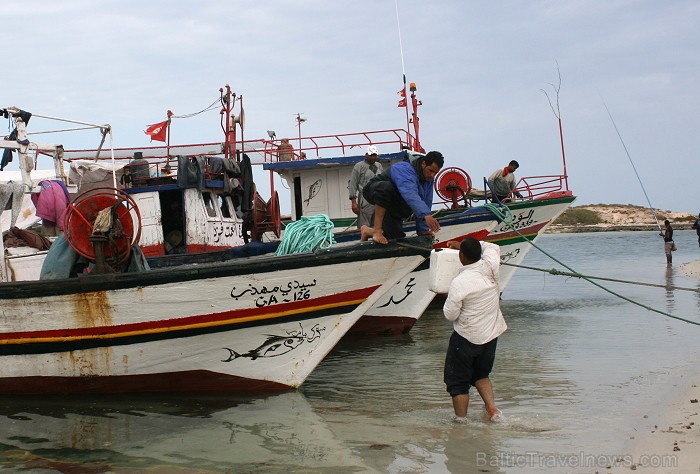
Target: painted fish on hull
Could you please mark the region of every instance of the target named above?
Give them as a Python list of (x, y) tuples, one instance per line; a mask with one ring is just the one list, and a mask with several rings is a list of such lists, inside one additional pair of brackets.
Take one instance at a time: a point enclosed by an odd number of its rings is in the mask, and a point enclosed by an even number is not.
[(253, 360), (264, 357), (266, 358), (280, 356), (286, 354), (295, 349), (305, 342), (309, 343), (319, 338), (322, 331), (325, 331), (325, 327), (321, 327), (317, 324), (311, 328), (310, 333), (306, 333), (300, 323), (300, 330), (289, 331), (286, 336), (272, 335), (268, 335), (268, 338), (259, 346), (245, 353), (240, 353), (232, 349), (225, 347), (224, 349), (229, 351), (229, 357), (221, 362), (231, 362), (244, 356)]

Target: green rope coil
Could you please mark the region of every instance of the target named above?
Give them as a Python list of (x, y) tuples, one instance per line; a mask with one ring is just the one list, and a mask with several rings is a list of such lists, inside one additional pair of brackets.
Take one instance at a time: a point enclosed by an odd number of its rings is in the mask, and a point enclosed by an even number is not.
[(335, 243), (333, 232), (334, 225), (328, 216), (323, 214), (312, 216), (302, 216), (300, 220), (295, 221), (289, 224), (285, 228), (284, 235), (275, 254), (279, 256), (292, 254), (312, 252), (319, 248), (328, 248)]
[(486, 203), (482, 206), (490, 211), (498, 218), (504, 223), (512, 227), (511, 224), (513, 220), (513, 216), (511, 210), (507, 206), (503, 205), (498, 205), (490, 203)]

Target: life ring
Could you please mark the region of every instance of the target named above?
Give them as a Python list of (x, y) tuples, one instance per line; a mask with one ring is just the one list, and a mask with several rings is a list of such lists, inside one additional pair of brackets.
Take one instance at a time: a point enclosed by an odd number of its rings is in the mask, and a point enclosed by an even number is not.
[(95, 250), (91, 241), (96, 218), (100, 212), (108, 208), (112, 208), (112, 218), (118, 220), (118, 224), (112, 224), (112, 231), (107, 233), (108, 244), (104, 246), (104, 256), (107, 261), (117, 265), (125, 263), (129, 258), (132, 246), (138, 243), (141, 233), (141, 218), (139, 210), (135, 202), (131, 196), (120, 190), (113, 188), (94, 188), (80, 195), (67, 207), (64, 217), (64, 235), (69, 245), (80, 255), (94, 263), (96, 258)]

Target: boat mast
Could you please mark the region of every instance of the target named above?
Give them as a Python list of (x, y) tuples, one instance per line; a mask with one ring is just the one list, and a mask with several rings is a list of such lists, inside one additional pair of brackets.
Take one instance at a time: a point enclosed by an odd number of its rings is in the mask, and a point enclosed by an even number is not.
[(412, 120), (415, 134), (412, 149), (421, 153), (424, 153), (424, 150), (420, 143), (419, 136), (419, 125), (418, 106), (423, 104), (416, 97), (415, 91), (417, 90), (415, 83), (410, 83), (411, 98), (412, 108)]
[(24, 121), (21, 116), (22, 110), (15, 107), (9, 107), (3, 110), (14, 118), (17, 132), (17, 140), (11, 141), (3, 139), (1, 148), (17, 150), (19, 155), (19, 166), (25, 188), (25, 193), (31, 193), (33, 186), (30, 173), (33, 168), (32, 160), (28, 153), (30, 151), (53, 153), (56, 175), (66, 182), (62, 159), (64, 154), (62, 145), (39, 143), (33, 142), (28, 139), (29, 135), (67, 132), (92, 129), (99, 129), (101, 133), (101, 142), (94, 159), (98, 158), (105, 141), (106, 135), (110, 134), (110, 146), (114, 169), (114, 154), (111, 124), (99, 124), (33, 113), (31, 117), (85, 126), (64, 129), (48, 130), (37, 132), (28, 132)]
[(568, 182), (568, 176), (566, 164), (564, 140), (563, 135), (563, 129), (559, 101), (559, 97), (561, 86), (561, 75), (558, 64), (557, 62), (558, 84), (550, 84), (555, 94), (555, 102), (553, 103), (546, 90), (541, 89), (548, 101), (551, 109), (558, 120), (558, 124), (560, 137), (560, 142), (563, 165), (563, 176), (566, 190), (569, 191)]
[(221, 126), (225, 136), (224, 149), (224, 155), (228, 160), (235, 152), (236, 141), (235, 122), (231, 114), (233, 106), (233, 101), (235, 101), (235, 94), (231, 92), (231, 87), (227, 84), (224, 88), (220, 88), (220, 99), (222, 106), (220, 113), (221, 115)]

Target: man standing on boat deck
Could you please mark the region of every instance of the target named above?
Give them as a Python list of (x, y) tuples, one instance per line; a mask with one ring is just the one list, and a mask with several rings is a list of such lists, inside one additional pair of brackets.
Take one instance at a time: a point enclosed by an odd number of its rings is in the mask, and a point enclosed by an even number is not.
[(464, 265), (451, 284), (443, 308), (444, 316), (453, 323), (454, 330), (450, 339), (444, 366), (444, 380), (448, 392), (452, 398), (454, 413), (460, 419), (466, 417), (468, 411), (470, 386), (474, 386), (484, 401), (488, 419), (495, 422), (502, 415), (495, 403), (492, 384), (489, 378), (494, 362), (498, 337), (506, 330), (507, 326), (500, 309), (499, 273), (500, 261), (500, 246), (487, 242), (482, 242), (467, 236), (460, 244), (459, 255), (460, 262)]
[(440, 229), (439, 223), (431, 214), (433, 194), (433, 181), (435, 176), (444, 164), (444, 157), (440, 152), (432, 151), (418, 158), (411, 162), (407, 161), (398, 162), (370, 180), (361, 193), (375, 208), (374, 227), (365, 226), (361, 227), (361, 241), (371, 238), (379, 244), (387, 244), (389, 239), (401, 238), (405, 236), (403, 229), (403, 220), (413, 214), (416, 219), (416, 228), (418, 235), (433, 234)]
[(508, 197), (511, 193), (518, 198), (522, 198), (522, 196), (519, 192), (515, 191), (516, 182), (514, 172), (519, 168), (519, 164), (516, 160), (512, 160), (506, 168), (499, 169), (492, 173), (488, 179), (488, 183), (495, 196), (491, 199), (493, 203), (498, 201), (502, 202), (506, 201)]
[(280, 144), (277, 148), (278, 154), (278, 161), (291, 161), (293, 158), (293, 146), (289, 143), (289, 139), (286, 138), (282, 139)]
[(364, 160), (357, 163), (353, 168), (350, 180), (348, 184), (349, 197), (351, 202), (352, 211), (358, 216), (357, 223), (358, 230), (365, 226), (372, 226), (374, 217), (374, 205), (368, 202), (362, 195), (362, 190), (370, 180), (378, 174), (383, 173), (383, 166), (378, 161), (378, 151), (376, 146), (370, 145), (367, 149)]

